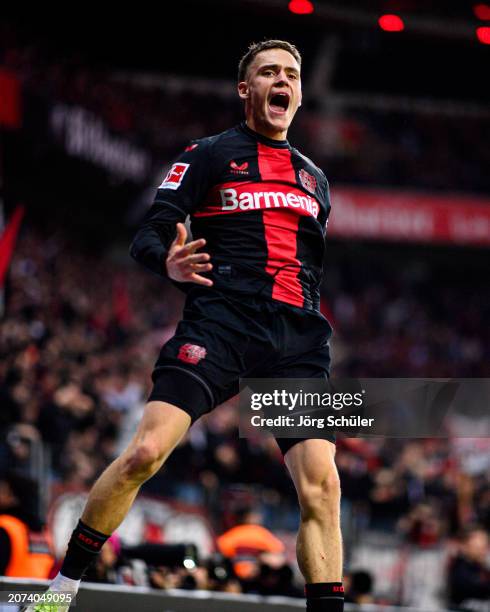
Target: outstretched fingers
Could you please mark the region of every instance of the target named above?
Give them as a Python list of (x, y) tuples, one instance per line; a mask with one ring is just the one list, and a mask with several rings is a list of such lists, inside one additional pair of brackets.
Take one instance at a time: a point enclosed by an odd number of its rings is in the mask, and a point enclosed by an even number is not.
[(213, 282), (198, 273), (209, 272), (212, 268), (209, 254), (202, 252), (195, 252), (206, 245), (206, 240), (201, 238), (190, 242), (186, 244), (187, 235), (187, 231), (183, 223), (178, 223), (176, 227), (177, 234), (170, 247), (166, 262), (166, 268), (169, 277), (179, 282), (192, 282), (206, 286), (212, 286)]

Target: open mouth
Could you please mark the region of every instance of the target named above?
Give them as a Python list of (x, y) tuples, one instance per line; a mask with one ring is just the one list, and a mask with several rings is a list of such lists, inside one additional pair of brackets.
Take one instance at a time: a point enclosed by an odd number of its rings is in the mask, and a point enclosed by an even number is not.
[(282, 93), (275, 93), (270, 97), (269, 104), (270, 109), (274, 112), (283, 114), (287, 111), (289, 104), (289, 94), (280, 92)]

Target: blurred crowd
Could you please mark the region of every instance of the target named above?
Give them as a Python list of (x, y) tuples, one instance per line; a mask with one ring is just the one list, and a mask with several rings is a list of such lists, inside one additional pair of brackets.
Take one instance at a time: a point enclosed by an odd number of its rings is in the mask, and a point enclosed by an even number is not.
[(437, 249), (415, 248), (398, 253), (394, 249), (360, 249), (337, 261), (332, 255), (327, 263), (324, 293), (332, 321), (337, 332), (335, 339), (335, 374), (348, 376), (399, 377), (488, 377), (490, 372), (490, 329), (486, 322), (490, 314), (490, 292), (485, 279), (485, 254), (472, 258), (457, 250), (437, 253)]
[[(344, 106), (335, 101), (331, 109), (319, 110), (319, 101), (309, 97), (306, 89), (304, 104), (291, 128), (289, 136), (292, 143), (316, 161), (334, 185), (341, 183), (390, 186), (411, 189), (444, 190), (489, 193), (490, 175), (485, 170), (490, 161), (487, 137), (490, 126), (490, 116), (486, 113), (440, 113), (428, 107), (425, 112), (370, 110)], [(143, 79), (129, 73), (116, 75), (104, 66), (97, 68), (75, 55), (55, 59), (43, 46), (22, 44), (7, 30), (0, 51), (0, 64), (17, 74), (26, 92), (34, 97), (35, 103), (26, 103), (26, 111), (33, 111), (35, 105), (60, 103), (82, 107), (102, 119), (110, 129), (151, 152), (156, 163), (168, 162), (190, 138), (198, 138), (222, 131), (241, 120), (243, 113), (238, 97), (234, 95), (233, 74), (229, 75), (229, 81), (199, 86), (199, 79), (190, 77), (174, 81), (158, 74)]]
[[(59, 234), (44, 236), (26, 228), (22, 234), (13, 259), (5, 297), (5, 312), (0, 324), (0, 380), (1, 414), (0, 470), (3, 474), (9, 467), (27, 468), (31, 443), (41, 439), (51, 451), (51, 478), (58, 490), (85, 490), (127, 441), (150, 388), (150, 373), (161, 344), (173, 334), (183, 300), (175, 288), (137, 268), (121, 250), (102, 255), (76, 249)], [(339, 261), (342, 282), (331, 279), (324, 288), (324, 297), (334, 324), (333, 373), (356, 376), (488, 376), (490, 342), (484, 322), (490, 300), (484, 290), (460, 293), (454, 281), (417, 274), (386, 281), (387, 269), (373, 267), (362, 285), (351, 280), (346, 265)], [(337, 464), (341, 475), (347, 552), (366, 530), (397, 534), (398, 541), (423, 549), (444, 545), (470, 524), (490, 529), (489, 439), (454, 438), (405, 440), (348, 438), (338, 442)], [(237, 525), (245, 508), (255, 509), (261, 517), (255, 520), (273, 533), (294, 533), (298, 519), (294, 490), (274, 439), (238, 440), (236, 400), (232, 400), (195, 424), (162, 471), (144, 485), (143, 492), (202, 507), (217, 535)], [(163, 587), (177, 584), (189, 589), (206, 583), (222, 590), (295, 594), (287, 552), (262, 550), (253, 580), (239, 580), (222, 558), (194, 574), (183, 568), (152, 574), (151, 583)]]

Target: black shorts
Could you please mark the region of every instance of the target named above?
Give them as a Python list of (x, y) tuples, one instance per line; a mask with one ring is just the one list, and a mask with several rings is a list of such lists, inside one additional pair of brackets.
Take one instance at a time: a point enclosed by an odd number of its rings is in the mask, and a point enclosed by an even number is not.
[[(329, 340), (332, 330), (326, 318), (318, 312), (304, 310), (284, 303), (274, 302), (253, 296), (223, 293), (213, 289), (196, 287), (188, 293), (183, 315), (174, 335), (162, 348), (152, 375), (154, 386), (149, 399), (168, 402), (185, 410), (194, 421), (238, 393), (240, 378), (320, 378), (328, 376), (330, 364)], [(281, 437), (278, 442), (283, 453), (300, 440)], [(333, 434), (329, 439), (335, 441)]]

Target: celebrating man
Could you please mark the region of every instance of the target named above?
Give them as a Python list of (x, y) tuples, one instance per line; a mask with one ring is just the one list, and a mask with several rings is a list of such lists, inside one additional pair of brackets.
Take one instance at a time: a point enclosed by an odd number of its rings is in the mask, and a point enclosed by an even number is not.
[[(239, 377), (298, 378), (326, 378), (329, 370), (329, 324), (319, 311), (319, 291), (325, 247), (325, 233), (330, 207), (327, 181), (322, 171), (286, 141), (287, 131), (301, 102), (301, 56), (288, 41), (270, 40), (251, 45), (239, 64), (238, 93), (245, 106), (245, 122), (220, 134), (191, 142), (168, 172), (157, 192), (156, 198), (133, 242), (130, 254), (146, 267), (177, 282), (187, 293), (183, 318), (173, 338), (163, 346), (153, 373), (154, 386), (139, 427), (127, 449), (107, 468), (94, 485), (80, 521), (72, 535), (61, 571), (52, 583), (51, 590), (76, 591), (83, 572), (127, 514), (143, 482), (157, 472), (194, 421), (237, 393)], [(298, 495), (301, 519), (297, 542), (298, 563), (306, 582), (307, 611), (343, 610), (342, 551), (340, 528), (340, 485), (334, 460), (336, 440), (332, 439), (278, 439)], [(184, 221), (190, 215), (194, 240), (188, 243)]]

